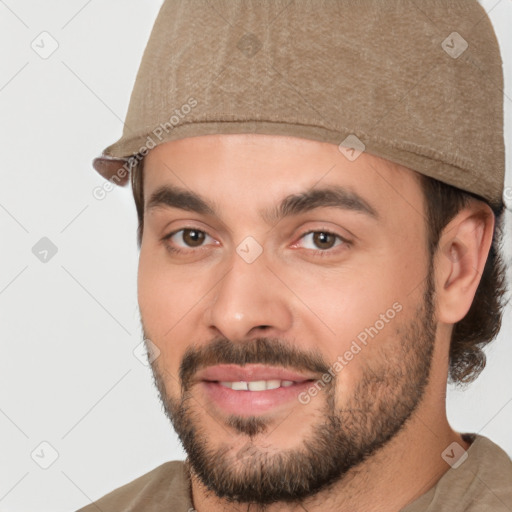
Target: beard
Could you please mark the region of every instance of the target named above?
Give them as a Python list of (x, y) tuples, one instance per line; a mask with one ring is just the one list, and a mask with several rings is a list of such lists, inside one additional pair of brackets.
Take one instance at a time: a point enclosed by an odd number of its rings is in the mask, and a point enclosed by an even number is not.
[(257, 441), (271, 429), (272, 420), (259, 417), (229, 416), (225, 422), (225, 428), (247, 438), (245, 445), (235, 450), (231, 442), (215, 443), (201, 419), (201, 407), (191, 392), (191, 382), (198, 369), (217, 364), (241, 365), (255, 363), (279, 366), (307, 372), (327, 373), (330, 365), (317, 353), (305, 352), (276, 339), (261, 337), (250, 342), (236, 343), (224, 338), (216, 339), (203, 347), (189, 347), (180, 365), (181, 396), (170, 397), (165, 386), (163, 369), (159, 368), (157, 359), (151, 363), (155, 383), (165, 411), (172, 423), (188, 456), (187, 462), (191, 470), (204, 486), (221, 498), (231, 502), (254, 504), (264, 509), (266, 505), (278, 502), (299, 502), (329, 488), (374, 454), (398, 434), (421, 402), (429, 379), (436, 329), (433, 299), (434, 287), (430, 271), (422, 303), (409, 321), (401, 323), (395, 328), (394, 341), (368, 350), (375, 350), (377, 356), (362, 364), (362, 376), (351, 395), (338, 406), (336, 376), (314, 400), (322, 400), (322, 407), (312, 414), (310, 433), (300, 440), (296, 449), (279, 450), (262, 448)]

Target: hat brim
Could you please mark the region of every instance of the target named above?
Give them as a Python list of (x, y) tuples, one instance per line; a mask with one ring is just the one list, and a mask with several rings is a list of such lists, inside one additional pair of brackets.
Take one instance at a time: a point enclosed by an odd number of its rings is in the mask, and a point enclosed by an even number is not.
[(103, 156), (98, 157), (93, 160), (93, 167), (101, 176), (115, 184), (123, 186), (127, 185), (129, 181), (129, 172), (126, 171), (126, 165), (128, 162), (128, 158), (119, 158), (102, 155)]

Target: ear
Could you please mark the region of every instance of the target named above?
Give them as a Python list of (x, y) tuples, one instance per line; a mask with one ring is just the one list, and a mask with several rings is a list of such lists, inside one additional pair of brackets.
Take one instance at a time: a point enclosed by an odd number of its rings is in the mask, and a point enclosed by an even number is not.
[(490, 207), (483, 202), (475, 199), (452, 219), (442, 232), (436, 257), (436, 274), (437, 312), (439, 323), (454, 324), (461, 320), (468, 312), (472, 303), (481, 278), (492, 242), (495, 222), (495, 217)]

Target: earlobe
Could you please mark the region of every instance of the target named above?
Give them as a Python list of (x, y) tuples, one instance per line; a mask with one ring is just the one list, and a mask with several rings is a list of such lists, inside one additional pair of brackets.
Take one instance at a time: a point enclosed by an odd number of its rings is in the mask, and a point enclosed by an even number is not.
[(457, 323), (466, 315), (472, 303), (482, 275), (492, 242), (494, 227), (494, 215), (488, 205), (483, 205), (478, 208), (467, 208), (460, 212), (446, 227), (443, 231), (440, 242), (437, 261), (437, 281), (438, 315), (439, 321), (449, 324)]

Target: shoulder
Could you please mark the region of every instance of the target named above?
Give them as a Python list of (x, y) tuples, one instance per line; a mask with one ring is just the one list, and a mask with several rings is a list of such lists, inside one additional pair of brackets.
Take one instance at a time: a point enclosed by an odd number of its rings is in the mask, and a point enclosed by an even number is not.
[(117, 512), (157, 512), (171, 510), (178, 512), (188, 512), (192, 507), (190, 497), (188, 477), (186, 471), (185, 463), (181, 461), (172, 461), (163, 464), (123, 486), (118, 488), (91, 504), (79, 510), (78, 512)]
[(472, 445), (468, 450), (468, 455), (473, 448), (472, 461), (467, 467), (465, 474), (468, 490), (471, 494), (474, 508), (468, 507), (468, 511), (481, 510), (481, 504), (493, 510), (499, 511), (504, 510), (512, 510), (512, 461), (508, 454), (499, 446), (486, 437), (477, 435)]
[(503, 449), (486, 437), (475, 434), (468, 434), (463, 437), (473, 441), (462, 458), (461, 463), (455, 465), (444, 474), (434, 487), (428, 491), (414, 502), (402, 510), (402, 512), (421, 512), (425, 511), (448, 512), (459, 510), (467, 512), (480, 512), (490, 510), (494, 512), (508, 512), (512, 510), (512, 460)]

